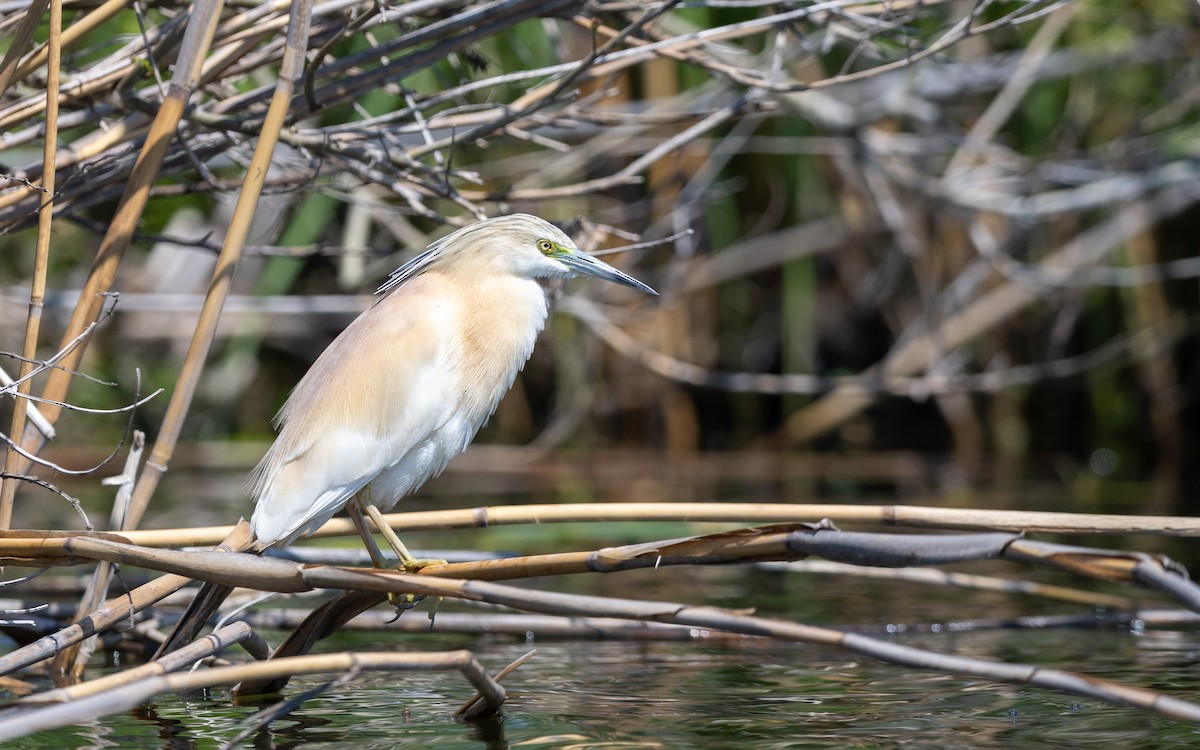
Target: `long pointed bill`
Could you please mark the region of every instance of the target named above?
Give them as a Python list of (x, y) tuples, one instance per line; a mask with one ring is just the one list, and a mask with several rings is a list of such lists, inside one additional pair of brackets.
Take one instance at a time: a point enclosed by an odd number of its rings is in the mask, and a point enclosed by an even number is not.
[(657, 296), (657, 292), (649, 286), (594, 257), (578, 251), (570, 253), (563, 253), (552, 256), (578, 274), (591, 276), (631, 287), (652, 295)]

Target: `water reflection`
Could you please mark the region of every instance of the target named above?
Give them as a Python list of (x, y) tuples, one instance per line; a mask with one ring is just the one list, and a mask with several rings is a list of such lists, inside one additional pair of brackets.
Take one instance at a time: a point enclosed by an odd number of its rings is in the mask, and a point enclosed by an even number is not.
[[(318, 747), (351, 750), (392, 747), (463, 748), (726, 748), (846, 748), (901, 744), (918, 747), (1019, 747), (1030, 746), (1182, 748), (1198, 739), (1195, 729), (1122, 708), (1040, 690), (893, 668), (824, 648), (749, 640), (741, 644), (597, 642), (539, 642), (538, 655), (506, 680), (511, 697), (503, 718), (472, 724), (454, 721), (453, 712), (472, 690), (455, 673), (364, 674), (293, 709), (249, 740), (256, 748)], [(904, 643), (953, 653), (1046, 664), (1149, 685), (1182, 696), (1194, 695), (1200, 685), (1196, 668), (1200, 637), (1196, 632), (1157, 633), (1140, 639), (1127, 632), (1043, 630), (905, 636)], [(234, 704), (225, 690), (163, 697), (142, 709), (85, 726), (71, 727), (11, 744), (21, 748), (74, 747), (188, 748), (216, 746), (235, 737), (259, 706)], [(326, 649), (437, 649), (468, 644), (491, 669), (525, 652), (517, 638), (468, 639), (385, 634), (347, 634), (327, 642)], [(287, 690), (291, 697), (323, 684), (318, 678), (302, 678)]]

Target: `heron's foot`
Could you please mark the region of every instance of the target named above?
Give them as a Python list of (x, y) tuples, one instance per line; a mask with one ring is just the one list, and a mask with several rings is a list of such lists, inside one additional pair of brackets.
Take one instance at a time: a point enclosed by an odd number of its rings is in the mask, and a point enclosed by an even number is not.
[(434, 624), (436, 615), (441, 603), (444, 599), (444, 597), (436, 596), (428, 612), (429, 628), (428, 627), (429, 633), (433, 631)]
[[(388, 622), (393, 622), (397, 619), (406, 611), (413, 608), (427, 596), (408, 593), (388, 593), (388, 601), (396, 610), (395, 618)], [(416, 573), (426, 567), (446, 564), (446, 560), (408, 557), (401, 560), (397, 570), (404, 573)], [(439, 604), (442, 597), (437, 597)], [(433, 619), (432, 612), (429, 619)]]
[(387, 597), (389, 604), (395, 608), (395, 616), (388, 623), (395, 622), (404, 612), (417, 606), (425, 597), (424, 595), (393, 593), (389, 593)]
[(396, 569), (405, 573), (417, 573), (425, 567), (448, 564), (446, 560), (439, 559), (407, 557), (400, 560), (400, 564)]

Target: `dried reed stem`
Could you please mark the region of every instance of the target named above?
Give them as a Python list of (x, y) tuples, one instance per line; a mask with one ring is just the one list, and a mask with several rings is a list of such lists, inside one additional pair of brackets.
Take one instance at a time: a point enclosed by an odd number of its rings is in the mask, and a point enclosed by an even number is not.
[(212, 343), (223, 306), (245, 243), (297, 82), (303, 72), (304, 52), (307, 47), (312, 0), (297, 0), (291, 7), (285, 52), (276, 87), (240, 192), (188, 351), (152, 451), (133, 495), (130, 510), (133, 526), (139, 521), (171, 458)]
[(0, 96), (4, 93), (13, 81), (22, 55), (29, 44), (49, 4), (49, 0), (32, 0), (14, 34), (9, 47), (0, 65)]
[[(85, 36), (116, 15), (130, 4), (130, 0), (107, 0), (84, 16), (62, 32), (60, 45), (61, 49), (70, 49)], [(47, 60), (49, 45), (34, 51), (15, 71), (14, 82), (22, 80)], [(5, 86), (0, 86), (0, 93), (4, 90)]]
[[(77, 643), (92, 635), (106, 630), (175, 592), (192, 582), (192, 577), (176, 575), (164, 575), (127, 593), (107, 600), (101, 608), (82, 617), (75, 623), (51, 635), (44, 637), (0, 657), (0, 675), (25, 667), (53, 656), (64, 648)], [(228, 549), (244, 549), (247, 526), (243, 524), (230, 533)]]
[[(120, 479), (122, 483), (115, 499), (108, 529), (122, 529), (128, 517), (128, 507), (134, 483), (136, 479), (144, 447), (145, 435), (140, 431), (136, 431)], [(97, 637), (93, 636), (79, 643), (64, 648), (55, 658), (52, 664), (52, 671), (70, 680), (81, 680), (87, 662), (94, 650)], [(102, 562), (97, 565), (81, 598), (75, 614), (76, 621), (98, 607), (106, 596), (111, 578), (112, 568), (110, 563)]]
[[(199, 73), (223, 5), (223, 0), (198, 0), (193, 5), (173, 77), (123, 191), (120, 202), (104, 236), (65, 331), (61, 348), (65, 348), (83, 333), (98, 316), (106, 294), (111, 288), (119, 264), (135, 232), (149, 196), (151, 187), (160, 169), (188, 101), (198, 82)], [(55, 404), (65, 402), (73, 371), (79, 363), (87, 344), (84, 339), (60, 362), (61, 366), (50, 371), (42, 396), (48, 403), (45, 415), (48, 421), (55, 422), (63, 408)], [(41, 441), (37, 434), (26, 432), (21, 444), (32, 454), (38, 451)]]
[(457, 670), (475, 687), (489, 707), (497, 709), (507, 698), (503, 687), (489, 676), (468, 650), (433, 653), (337, 653), (297, 657), (173, 674), (159, 674), (145, 677), (133, 683), (115, 687), (64, 703), (28, 710), (18, 711), (16, 715), (0, 718), (0, 740), (7, 740), (133, 708), (164, 692), (190, 690), (282, 675), (358, 672), (364, 670), (408, 671)]
[(236, 622), (216, 630), (202, 638), (161, 658), (89, 681), (41, 692), (20, 702), (31, 704), (64, 703), (105, 692), (149, 677), (184, 669), (203, 659), (225, 650), (233, 645), (242, 644), (257, 658), (265, 658), (269, 653), (269, 648), (245, 622)]
[(1119, 611), (1128, 611), (1137, 608), (1137, 601), (1133, 598), (1031, 581), (916, 567), (898, 568), (871, 567), (823, 560), (808, 559), (801, 561), (762, 564), (766, 569), (790, 572), (842, 576), (853, 576), (957, 587), (986, 591), (1034, 596), (1092, 606), (1100, 606)]
[[(46, 289), (46, 280), (53, 218), (58, 130), (58, 96), (59, 92), (62, 10), (61, 0), (50, 0), (49, 13), (49, 34), (46, 47), (47, 75), (45, 133), (43, 148), (44, 172), (42, 182), (44, 200), (39, 211), (33, 280), (26, 322), (23, 354), (9, 433), (12, 440), (20, 441), (26, 422), (26, 402), (22, 395), (31, 392), (32, 386), (28, 379), (36, 364), (37, 347)], [(7, 476), (0, 483), (0, 529), (6, 529), (10, 526), (15, 495), (19, 480), (12, 475), (25, 472), (25, 460), (13, 446), (6, 453), (4, 470)], [(0, 73), (0, 93), (7, 83)], [(31, 16), (35, 8), (31, 5), (29, 12)]]
[[(1151, 516), (946, 508), (929, 506), (756, 503), (579, 503), (575, 504), (537, 504), (514, 506), (480, 506), (475, 508), (384, 514), (384, 519), (397, 533), (526, 524), (627, 521), (729, 522), (746, 524), (763, 523), (813, 522), (825, 519), (838, 523), (861, 523), (914, 528), (980, 530), (1089, 535), (1118, 533), (1192, 537), (1200, 535), (1200, 518), (1181, 516)], [(233, 526), (128, 531), (121, 536), (129, 542), (148, 547), (209, 546), (226, 538)], [(311, 536), (318, 538), (354, 535), (356, 531), (349, 519), (333, 519)], [(65, 535), (81, 535), (85, 532), (54, 532)], [(20, 532), (19, 536), (33, 536), (40, 532)]]
[[(964, 344), (1042, 299), (1038, 289), (1014, 280), (1006, 280), (995, 288), (966, 304), (963, 309), (938, 321), (933, 328), (902, 340), (885, 359), (863, 373), (884, 378), (910, 375), (929, 368), (940, 354)], [(1165, 215), (1170, 215), (1194, 204), (1192, 197), (1182, 194), (1168, 194), (1159, 200), (1157, 208), (1140, 201), (1124, 207), (1101, 230), (1083, 232), (1046, 257), (1036, 268), (1049, 278), (1073, 274), (1097, 263), (1120, 241), (1151, 226)], [(878, 395), (856, 383), (839, 386), (789, 417), (785, 428), (790, 439), (800, 443), (809, 441), (840, 425), (876, 401)]]

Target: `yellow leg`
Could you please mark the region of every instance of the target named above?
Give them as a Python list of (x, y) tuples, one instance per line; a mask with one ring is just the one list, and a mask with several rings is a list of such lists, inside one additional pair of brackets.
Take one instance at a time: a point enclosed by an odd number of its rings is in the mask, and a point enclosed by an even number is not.
[[(395, 552), (400, 561), (402, 568), (406, 572), (415, 572), (429, 565), (445, 564), (445, 560), (421, 559), (415, 558), (397, 536), (394, 531), (386, 522), (378, 508), (372, 504), (366, 504), (364, 511)], [(389, 595), (389, 602), (397, 608), (397, 616), (405, 610), (411, 608), (425, 597), (409, 595)], [(437, 605), (442, 598), (438, 597), (429, 615), (431, 629)]]
[(419, 560), (411, 554), (392, 529), (386, 522), (378, 508), (372, 504), (367, 504), (364, 509), (365, 513), (371, 520), (376, 528), (384, 537), (398, 557), (401, 567), (406, 572), (414, 572), (435, 561)]
[(389, 568), (388, 562), (383, 556), (372, 535), (365, 518), (357, 496), (346, 505), (346, 511), (362, 540), (376, 568)]
[[(365, 517), (370, 518), (374, 526), (384, 537), (399, 559), (399, 570), (408, 573), (415, 572), (428, 565), (445, 563), (440, 560), (422, 560), (414, 557), (386, 522), (382, 514), (371, 501), (370, 487), (364, 489), (347, 504), (346, 509), (366, 547), (375, 567), (380, 568), (390, 567), (374, 539)], [(396, 608), (398, 616), (421, 601), (424, 597), (411, 594), (388, 594), (388, 601)]]

